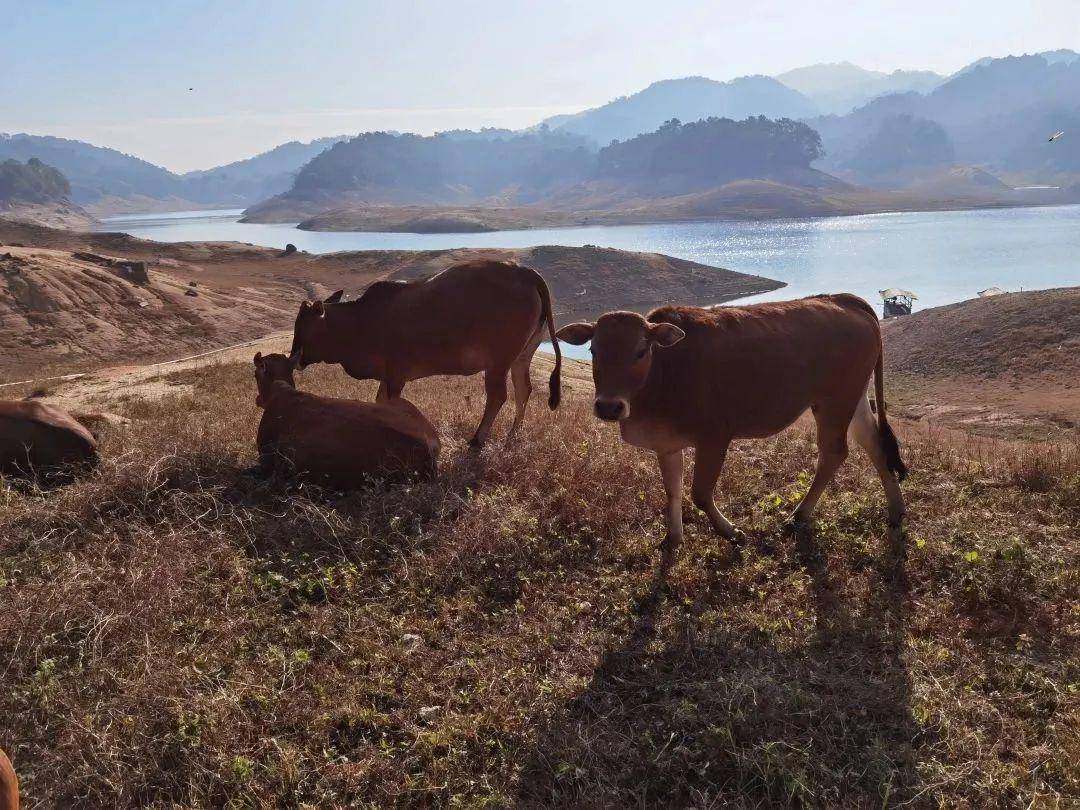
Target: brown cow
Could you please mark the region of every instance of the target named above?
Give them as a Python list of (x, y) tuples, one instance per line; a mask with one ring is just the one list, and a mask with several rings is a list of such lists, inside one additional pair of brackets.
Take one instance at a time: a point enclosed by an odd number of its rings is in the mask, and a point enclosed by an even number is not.
[(34, 401), (0, 401), (0, 473), (27, 476), (65, 472), (72, 464), (94, 464), (97, 459), (97, 444), (93, 434), (63, 410)]
[(0, 810), (19, 810), (20, 803), (17, 776), (10, 761), (2, 749), (0, 749)]
[(401, 398), (375, 403), (324, 397), (296, 390), (293, 386), (293, 362), (283, 354), (272, 354), (264, 357), (259, 352), (254, 359), (258, 391), (257, 404), (264, 409), (257, 436), (261, 473), (271, 473), (283, 458), (295, 469), (347, 489), (362, 487), (371, 475), (411, 471), (426, 476), (434, 475), (440, 444), (436, 430), (414, 405)]
[[(596, 416), (619, 423), (623, 440), (657, 453), (667, 497), (667, 551), (682, 542), (683, 449), (695, 447), (692, 499), (706, 513), (717, 532), (734, 542), (742, 535), (717, 509), (712, 497), (731, 439), (768, 437), (788, 426), (809, 408), (816, 419), (819, 452), (814, 482), (789, 521), (789, 529), (807, 529), (819, 497), (847, 455), (847, 433), (865, 449), (880, 475), (887, 496), (889, 525), (899, 528), (906, 508), (898, 483), (906, 474), (895, 437), (886, 418), (883, 384), (881, 333), (877, 316), (866, 302), (848, 293), (737, 307), (661, 307), (645, 317), (631, 312), (610, 312), (594, 323), (574, 323), (559, 330), (559, 338), (577, 346), (592, 340)], [(871, 373), (875, 375), (878, 418), (875, 422), (866, 394)]]
[(398, 397), (407, 382), (432, 375), (470, 375), (484, 371), (487, 398), (483, 417), (470, 443), (477, 448), (486, 441), (495, 418), (507, 398), (507, 372), (513, 379), (516, 410), (510, 436), (520, 427), (531, 391), (530, 362), (547, 329), (555, 352), (555, 368), (549, 379), (549, 406), (553, 409), (559, 405), (561, 357), (556, 337), (549, 290), (543, 278), (531, 269), (506, 261), (478, 260), (455, 265), (424, 281), (407, 282), (376, 281), (355, 301), (340, 304), (340, 290), (324, 302), (304, 302), (296, 320), (291, 354), (300, 368), (316, 362), (339, 363), (353, 378), (381, 380), (378, 399)]

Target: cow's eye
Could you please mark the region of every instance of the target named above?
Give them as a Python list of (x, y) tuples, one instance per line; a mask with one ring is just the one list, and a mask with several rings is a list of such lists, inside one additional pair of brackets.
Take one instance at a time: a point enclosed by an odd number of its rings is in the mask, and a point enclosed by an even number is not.
[(647, 346), (640, 349), (637, 353), (637, 359), (643, 359), (649, 350)]

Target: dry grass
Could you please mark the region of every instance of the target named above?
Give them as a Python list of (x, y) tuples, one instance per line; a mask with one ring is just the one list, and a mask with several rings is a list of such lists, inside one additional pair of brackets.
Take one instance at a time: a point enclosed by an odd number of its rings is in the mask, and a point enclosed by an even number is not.
[[(880, 486), (861, 457), (847, 464), (821, 507), (816, 549), (797, 550), (778, 533), (783, 513), (807, 486), (813, 441), (798, 431), (736, 449), (724, 478), (723, 506), (753, 539), (734, 561), (699, 520), (673, 569), (658, 572), (660, 486), (654, 464), (572, 401), (554, 416), (534, 406), (521, 442), (471, 455), (464, 446), (480, 410), (477, 382), (437, 379), (409, 389), (445, 436), (440, 481), (340, 495), (307, 486), (249, 479), (257, 414), (250, 366), (230, 365), (181, 374), (195, 392), (128, 406), (129, 429), (104, 429), (102, 468), (78, 484), (48, 492), (0, 486), (0, 740), (21, 773), (29, 806), (575, 805), (580, 806), (1074, 806), (1080, 799), (1080, 606), (1080, 464), (1076, 445), (1021, 453), (986, 444), (956, 447), (909, 439), (911, 539), (907, 564), (893, 559), (884, 538)], [(355, 396), (362, 388), (327, 369), (312, 369), (302, 379), (304, 387)]]

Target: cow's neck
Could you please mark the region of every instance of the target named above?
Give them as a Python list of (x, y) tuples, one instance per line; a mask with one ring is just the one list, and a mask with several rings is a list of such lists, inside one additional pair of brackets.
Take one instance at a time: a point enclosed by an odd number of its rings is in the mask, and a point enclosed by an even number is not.
[(379, 313), (370, 307), (361, 307), (362, 302), (352, 302), (326, 307), (326, 341), (324, 362), (341, 364), (350, 375), (357, 377), (380, 378), (384, 369)]
[(263, 403), (264, 410), (269, 410), (272, 406), (279, 405), (294, 399), (303, 395), (293, 387), (283, 380), (274, 380), (265, 390), (260, 392)]

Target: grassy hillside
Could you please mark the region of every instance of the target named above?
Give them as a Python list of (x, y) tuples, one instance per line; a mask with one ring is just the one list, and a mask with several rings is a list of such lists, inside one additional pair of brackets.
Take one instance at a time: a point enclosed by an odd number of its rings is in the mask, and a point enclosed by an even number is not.
[(885, 331), (887, 374), (906, 413), (952, 427), (1000, 435), (1066, 438), (1074, 436), (1080, 421), (1080, 288), (1073, 287), (979, 298), (952, 305), (929, 309), (887, 323)]
[[(822, 504), (816, 544), (798, 549), (780, 534), (782, 516), (808, 484), (813, 442), (798, 428), (774, 440), (740, 444), (731, 454), (720, 502), (751, 537), (741, 557), (733, 559), (700, 520), (689, 527), (689, 540), (671, 571), (658, 569), (660, 486), (654, 463), (588, 414), (588, 378), (572, 364), (568, 403), (552, 415), (535, 402), (519, 442), (473, 455), (464, 448), (482, 401), (478, 380), (430, 380), (406, 389), (445, 437), (439, 481), (343, 495), (304, 485), (248, 478), (258, 413), (250, 364), (182, 371), (162, 381), (175, 393), (149, 402), (118, 391), (102, 407), (119, 408), (133, 421), (127, 430), (104, 427), (102, 468), (74, 486), (46, 493), (5, 482), (0, 488), (0, 740), (21, 774), (29, 806), (334, 806), (339, 805), (546, 806), (1066, 806), (1080, 799), (1080, 620), (1075, 599), (1080, 582), (1080, 458), (1075, 444), (1022, 448), (901, 434), (913, 474), (905, 486), (912, 517), (909, 560), (900, 562), (885, 542), (880, 488), (868, 463), (854, 456)], [(345, 396), (373, 394), (334, 370), (304, 371), (302, 387)]]
[(1017, 293), (974, 299), (946, 306), (929, 309), (889, 323), (887, 333), (891, 371), (939, 377), (975, 376), (987, 378), (1032, 377), (1047, 374), (1059, 379), (1080, 380), (1080, 287)]

